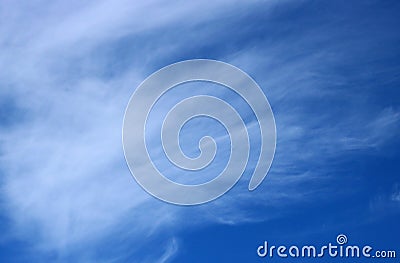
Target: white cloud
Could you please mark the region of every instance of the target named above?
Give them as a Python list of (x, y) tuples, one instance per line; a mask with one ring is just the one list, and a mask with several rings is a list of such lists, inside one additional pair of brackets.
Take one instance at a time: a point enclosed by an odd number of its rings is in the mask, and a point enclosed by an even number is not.
[(391, 197), (390, 199), (395, 202), (399, 202), (400, 204), (400, 184), (395, 184), (393, 188), (394, 188), (393, 193), (392, 191)]
[(391, 197), (392, 200), (395, 201), (400, 202), (400, 192), (396, 192), (398, 193), (393, 193)]
[(173, 257), (178, 251), (178, 243), (176, 239), (177, 238), (173, 238), (170, 242), (166, 248), (164, 253), (160, 259), (156, 262), (163, 263), (170, 262)]
[[(174, 45), (167, 43), (154, 53), (145, 54), (150, 49), (144, 46), (142, 51), (136, 53), (137, 58), (123, 72), (111, 77), (106, 76), (102, 71), (113, 70), (113, 65), (106, 60), (96, 59), (94, 52), (124, 36), (138, 37), (143, 33), (177, 26), (190, 17), (191, 26), (213, 17), (218, 13), (239, 8), (224, 1), (213, 2), (206, 5), (202, 3), (166, 2), (152, 1), (144, 3), (125, 1), (59, 2), (46, 3), (41, 1), (24, 4), (18, 2), (2, 3), (0, 34), (2, 35), (0, 47), (1, 96), (13, 98), (16, 105), (12, 110), (23, 115), (24, 119), (16, 119), (12, 126), (4, 126), (1, 130), (1, 169), (4, 174), (2, 196), (7, 202), (5, 208), (14, 223), (12, 232), (24, 239), (31, 239), (34, 233), (34, 246), (41, 250), (69, 251), (87, 242), (95, 242), (108, 234), (129, 214), (132, 219), (130, 226), (135, 225), (132, 235), (140, 237), (143, 233), (150, 234), (155, 228), (175, 219), (173, 209), (165, 206), (148, 195), (132, 180), (123, 158), (121, 146), (121, 128), (124, 109), (134, 88), (146, 77), (143, 72), (148, 60), (164, 55), (173, 49), (178, 49), (182, 43)], [(176, 241), (163, 257), (164, 262), (176, 251)], [(155, 211), (154, 213), (143, 213), (143, 209)], [(157, 222), (149, 219), (157, 218)]]
[[(243, 3), (232, 4), (227, 1), (216, 1), (207, 5), (200, 3), (150, 1), (138, 4), (130, 1), (54, 2), (35, 1), (28, 4), (13, 2), (2, 3), (0, 10), (0, 49), (0, 96), (10, 97), (16, 101), (16, 111), (24, 116), (12, 125), (1, 127), (1, 169), (4, 174), (1, 196), (7, 201), (6, 209), (15, 224), (13, 230), (19, 237), (28, 238), (34, 234), (36, 247), (43, 250), (67, 251), (82, 244), (94, 242), (102, 238), (128, 218), (132, 236), (150, 235), (166, 224), (175, 225), (184, 223), (186, 216), (201, 210), (205, 220), (194, 217), (194, 224), (204, 224), (214, 221), (230, 224), (262, 219), (242, 210), (251, 196), (246, 191), (247, 181), (222, 198), (204, 208), (181, 210), (154, 200), (133, 181), (124, 161), (121, 146), (121, 128), (124, 109), (133, 90), (144, 78), (150, 62), (182, 49), (188, 44), (184, 39), (158, 45), (156, 51), (147, 43), (136, 52), (131, 63), (122, 72), (111, 77), (105, 75), (103, 71), (112, 70), (115, 64), (95, 56), (105, 47), (125, 35), (135, 39), (146, 33), (171, 28), (178, 30), (182, 23), (191, 30), (194, 26), (225, 13), (240, 11)], [(353, 124), (354, 119), (349, 118), (337, 125), (326, 126), (326, 116), (304, 123), (305, 115), (289, 108), (293, 105), (285, 101), (293, 90), (289, 80), (303, 72), (308, 72), (302, 81), (308, 85), (295, 88), (301, 98), (335, 92), (325, 90), (317, 94), (318, 86), (313, 80), (313, 70), (325, 53), (276, 66), (274, 60), (285, 52), (284, 47), (277, 46), (267, 50), (273, 55), (266, 56), (261, 47), (243, 51), (235, 57), (226, 58), (226, 62), (231, 62), (249, 72), (265, 89), (274, 106), (280, 104), (290, 107), (277, 109), (279, 147), (286, 157), (276, 156), (273, 171), (266, 179), (269, 185), (269, 193), (252, 193), (252, 201), (276, 205), (289, 200), (300, 200), (310, 194), (305, 190), (289, 191), (299, 183), (316, 178), (313, 173), (296, 170), (298, 159), (312, 160), (316, 155), (337, 154), (337, 147), (344, 151), (367, 148), (383, 142), (387, 131), (395, 131), (399, 121), (399, 112), (390, 107), (370, 118), (362, 120), (363, 133), (358, 133)], [(177, 252), (178, 244), (173, 238), (159, 262), (165, 262)], [(259, 73), (266, 68), (276, 68), (269, 74)], [(189, 44), (195, 47), (203, 44), (198, 42)], [(214, 37), (203, 33), (205, 39)], [(287, 188), (288, 192), (282, 193), (281, 188)], [(312, 125), (320, 127), (313, 130)]]

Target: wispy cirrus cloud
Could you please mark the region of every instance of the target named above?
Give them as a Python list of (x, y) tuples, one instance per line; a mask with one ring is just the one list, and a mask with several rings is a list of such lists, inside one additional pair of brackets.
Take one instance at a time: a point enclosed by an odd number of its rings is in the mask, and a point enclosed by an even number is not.
[[(283, 4), (276, 1), (249, 4), (218, 1), (210, 4), (154, 1), (133, 4), (129, 1), (75, 2), (58, 2), (46, 3), (38, 1), (27, 4), (12, 2), (2, 3), (0, 29), (1, 38), (0, 71), (0, 100), (7, 115), (14, 116), (1, 124), (1, 170), (4, 175), (1, 191), (5, 204), (2, 208), (13, 223), (12, 234), (27, 240), (40, 252), (58, 251), (61, 259), (84, 244), (93, 247), (115, 232), (136, 242), (166, 227), (177, 230), (191, 218), (190, 225), (202, 225), (214, 222), (229, 224), (264, 220), (281, 215), (273, 214), (264, 215), (247, 209), (250, 201), (257, 206), (278, 206), (311, 198), (322, 188), (321, 183), (328, 175), (324, 173), (316, 173), (310, 168), (352, 151), (362, 151), (378, 148), (392, 138), (399, 124), (399, 109), (389, 105), (373, 106), (369, 113), (364, 111), (368, 104), (368, 98), (358, 92), (348, 92), (348, 83), (365, 79), (360, 73), (353, 77), (330, 70), (346, 64), (340, 60), (354, 52), (354, 48), (347, 47), (339, 52), (345, 43), (338, 43), (323, 34), (302, 31), (296, 36), (297, 46), (284, 38), (276, 42), (265, 36), (252, 41), (247, 35), (269, 34), (268, 26), (275, 27), (277, 22), (267, 19), (275, 7)], [(133, 90), (149, 73), (168, 63), (205, 54), (232, 63), (251, 74), (266, 92), (276, 116), (278, 132), (278, 149), (271, 172), (263, 186), (267, 191), (247, 193), (248, 173), (241, 183), (226, 195), (208, 206), (185, 210), (165, 205), (148, 196), (132, 179), (125, 164), (121, 147), (121, 128), (124, 109)], [(255, 27), (238, 27), (244, 22), (236, 17), (258, 14), (257, 22), (266, 26), (265, 32), (253, 32)], [(160, 254), (159, 261), (165, 262), (178, 252), (178, 239), (167, 237), (171, 244), (164, 247), (164, 254)], [(96, 255), (89, 255), (83, 259), (88, 262), (99, 259)], [(379, 87), (370, 83), (366, 88), (373, 91)], [(248, 40), (242, 42), (235, 38), (235, 34)], [(255, 10), (261, 6), (263, 13), (263, 17)], [(299, 187), (305, 183), (310, 183), (308, 188)], [(232, 32), (232, 25), (241, 30)], [(174, 37), (169, 37), (163, 32), (169, 32)], [(320, 105), (333, 105), (326, 108)]]
[[(83, 243), (96, 243), (118, 227), (122, 219), (128, 218), (133, 221), (127, 225), (135, 230), (130, 234), (138, 239), (143, 235), (151, 234), (154, 228), (174, 219), (175, 212), (149, 197), (132, 179), (124, 161), (121, 146), (121, 127), (124, 108), (135, 86), (147, 76), (142, 73), (149, 72), (149, 62), (168, 55), (171, 50), (179, 49), (184, 41), (154, 45), (146, 33), (175, 27), (190, 17), (189, 29), (225, 10), (220, 8), (227, 2), (219, 1), (206, 6), (199, 2), (183, 5), (179, 2), (163, 6), (159, 1), (133, 4), (127, 1), (77, 2), (60, 2), (46, 3), (39, 1), (35, 3), (25, 4), (16, 2), (2, 3), (1, 48), (1, 86), (2, 106), (8, 100), (13, 101), (3, 108), (13, 117), (1, 126), (1, 169), (4, 175), (2, 186), (2, 198), (7, 201), (2, 208), (13, 223), (11, 234), (30, 241), (33, 247), (43, 252), (57, 251), (61, 255), (75, 250)], [(124, 45), (125, 38), (129, 38), (134, 49), (141, 48), (129, 54), (132, 61), (125, 65), (118, 62), (124, 58), (124, 53), (118, 54), (118, 48), (128, 49)], [(160, 259), (165, 262), (176, 250), (176, 241)], [(229, 6), (229, 10), (236, 12), (239, 7)], [(157, 211), (153, 213), (146, 213), (141, 209)], [(158, 222), (149, 218), (158, 218)]]

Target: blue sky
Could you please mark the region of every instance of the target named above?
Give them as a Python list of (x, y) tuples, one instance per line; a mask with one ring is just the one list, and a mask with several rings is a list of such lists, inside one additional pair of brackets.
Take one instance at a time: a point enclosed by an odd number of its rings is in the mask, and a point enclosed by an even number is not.
[[(286, 260), (257, 258), (256, 248), (266, 240), (275, 244), (322, 244), (335, 241), (337, 234), (345, 233), (351, 244), (371, 244), (378, 249), (395, 249), (399, 255), (400, 175), (399, 137), (400, 119), (400, 33), (400, 3), (396, 1), (216, 1), (206, 4), (199, 1), (149, 1), (145, 3), (129, 1), (5, 1), (0, 4), (0, 226), (0, 262), (278, 262)], [(247, 190), (252, 168), (257, 160), (259, 132), (253, 124), (255, 118), (241, 99), (220, 87), (205, 84), (194, 94), (213, 94), (231, 102), (243, 117), (253, 138), (249, 166), (237, 185), (222, 197), (210, 203), (193, 207), (182, 207), (164, 203), (147, 194), (132, 178), (124, 160), (121, 141), (122, 118), (132, 92), (150, 74), (168, 64), (194, 58), (216, 59), (236, 65), (254, 78), (267, 96), (275, 115), (277, 130), (276, 154), (270, 172), (262, 184), (253, 193)], [(197, 119), (182, 130), (182, 147), (189, 156), (198, 153), (196, 138), (209, 134), (221, 138), (216, 162), (195, 179), (211, 178), (223, 166), (229, 144), (224, 139), (224, 129), (213, 121)], [(153, 113), (154, 128), (148, 136), (155, 163), (169, 170), (156, 148), (158, 139), (157, 129), (164, 107), (195, 92), (188, 86), (171, 92)], [(170, 177), (186, 176), (170, 167)], [(341, 262), (326, 258), (315, 262)]]

